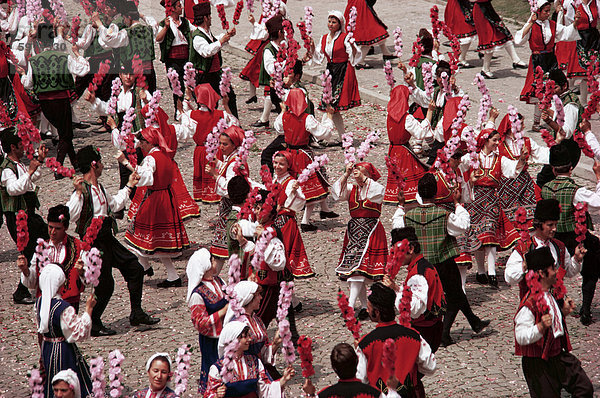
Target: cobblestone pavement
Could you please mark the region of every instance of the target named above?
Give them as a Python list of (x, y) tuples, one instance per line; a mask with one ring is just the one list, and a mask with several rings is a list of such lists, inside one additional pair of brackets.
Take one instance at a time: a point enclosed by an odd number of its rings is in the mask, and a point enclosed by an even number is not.
[[(458, 344), (437, 351), (437, 373), (424, 379), (426, 390), (430, 397), (513, 397), (527, 396), (527, 389), (521, 369), (520, 359), (514, 355), (513, 318), (518, 302), (518, 291), (501, 282), (499, 291), (478, 285), (471, 271), (467, 283), (467, 294), (476, 314), (493, 322), (481, 335), (473, 335), (464, 317), (460, 314), (451, 334)], [(147, 311), (163, 320), (154, 327), (130, 327), (127, 318), (129, 311), (126, 288), (122, 277), (115, 271), (115, 292), (104, 317), (105, 323), (119, 332), (115, 337), (94, 338), (78, 345), (88, 359), (101, 354), (105, 359), (111, 350), (120, 349), (127, 359), (123, 363), (125, 395), (147, 383), (144, 367), (147, 357), (156, 351), (168, 351), (174, 356), (181, 343), (191, 344), (193, 348), (190, 383), (186, 396), (193, 396), (200, 367), (200, 357), (197, 348), (197, 334), (191, 325), (189, 311), (185, 302), (185, 288), (159, 289), (155, 285), (167, 276), (160, 263), (154, 263), (155, 275), (145, 281), (143, 304)], [(318, 275), (313, 279), (297, 281), (297, 292), (303, 303), (304, 311), (299, 315), (298, 326), (300, 333), (309, 335), (314, 341), (315, 385), (322, 387), (336, 380), (329, 363), (330, 349), (338, 342), (351, 342), (351, 336), (342, 323), (336, 303), (337, 287), (347, 288), (335, 278), (334, 270), (340, 252), (348, 214), (345, 204), (335, 204), (334, 209), (342, 215), (338, 220), (324, 222), (316, 221), (320, 231), (304, 234), (308, 255)], [(17, 253), (6, 229), (0, 230), (0, 262), (4, 276), (0, 281), (0, 358), (1, 367), (0, 395), (8, 398), (28, 396), (26, 372), (38, 363), (39, 350), (35, 330), (35, 322), (31, 306), (13, 306), (11, 296), (18, 277), (15, 261)], [(431, 2), (379, 1), (376, 8), (392, 30), (400, 20), (405, 33), (405, 47), (409, 49), (418, 27), (429, 26), (429, 10)], [(600, 322), (585, 328), (572, 316), (567, 321), (575, 355), (581, 360), (586, 371), (596, 387), (600, 387), (599, 342)], [(519, 106), (515, 99), (522, 85), (524, 72), (507, 69), (509, 61), (503, 52), (495, 64), (500, 79), (488, 82), (495, 103), (504, 112), (506, 104), (498, 102), (500, 98)], [(117, 162), (108, 160), (115, 152), (110, 143), (109, 135), (78, 130), (75, 141), (76, 148), (92, 142), (101, 148), (106, 166), (102, 180), (109, 192), (115, 192), (118, 187)], [(362, 136), (369, 130), (377, 128), (385, 132), (385, 111), (380, 104), (365, 104), (345, 114), (347, 128)], [(55, 181), (45, 168), (41, 184), (41, 214), (46, 215), (48, 207), (67, 200), (72, 188), (69, 179)], [(325, 28), (323, 14), (329, 9), (344, 9), (345, 1), (335, 0), (327, 2), (290, 1), (289, 7), (292, 20), (297, 21), (304, 15), (303, 6), (310, 4), (315, 10), (315, 33), (323, 33)], [(187, 224), (188, 233), (197, 246), (207, 246), (212, 235), (208, 221), (216, 216), (216, 206), (202, 205), (202, 216)], [(246, 126), (258, 119), (262, 105), (245, 106), (243, 102), (247, 95), (246, 83), (234, 78), (242, 123)], [(358, 71), (362, 91), (385, 95), (387, 91), (382, 70)], [(193, 144), (181, 144), (176, 158), (187, 183), (191, 188)], [(342, 171), (343, 155), (339, 147), (320, 150), (331, 158), (330, 178), (336, 179)], [(373, 149), (369, 158), (381, 170), (385, 169), (384, 157), (387, 140), (384, 133), (383, 141)], [(470, 84), (477, 69), (470, 69), (458, 75), (459, 84), (477, 100), (476, 89)], [(224, 55), (225, 61), (237, 74), (246, 62), (234, 48)], [(149, 15), (160, 16), (163, 11), (156, 1), (142, 0), (142, 10)], [(579, 303), (581, 278), (574, 278), (565, 283), (570, 294)], [(257, 148), (264, 148), (274, 136), (270, 131), (256, 131), (258, 139)], [(170, 94), (162, 65), (156, 63), (160, 88)], [(392, 207), (385, 206), (381, 218), (387, 231), (391, 228)], [(302, 379), (296, 375), (289, 389), (291, 397), (298, 397)], [(190, 250), (174, 263), (183, 278)], [(242, 46), (248, 27), (241, 23), (234, 45)], [(94, 120), (86, 106), (79, 104), (76, 109), (82, 120)], [(252, 174), (257, 176), (258, 150), (250, 158)], [(308, 85), (313, 99), (320, 95), (320, 85)], [(600, 301), (595, 299), (592, 314), (600, 319)], [(532, 110), (523, 105), (521, 110), (530, 123)], [(163, 104), (172, 115), (169, 95), (164, 95)], [(477, 102), (469, 113), (470, 121), (476, 118)], [(365, 323), (363, 332), (371, 331), (373, 324)], [(591, 181), (580, 179), (580, 183), (593, 187)], [(527, 50), (519, 49), (519, 53), (526, 59)], [(503, 265), (499, 269), (499, 279), (503, 280)], [(127, 223), (120, 221), (120, 227), (123, 231)], [(499, 262), (506, 260), (503, 252)], [(274, 333), (273, 323), (268, 332)], [(403, 280), (405, 271), (398, 278)], [(479, 66), (477, 58), (472, 62)]]

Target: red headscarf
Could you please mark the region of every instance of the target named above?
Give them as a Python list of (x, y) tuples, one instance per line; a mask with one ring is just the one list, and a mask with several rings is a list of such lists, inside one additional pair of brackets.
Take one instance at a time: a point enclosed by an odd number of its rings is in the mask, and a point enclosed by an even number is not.
[(161, 151), (162, 151), (166, 154), (173, 152), (168, 146), (159, 128), (152, 126), (150, 127), (144, 128), (141, 132), (143, 138), (148, 142), (154, 146), (159, 147)]
[(156, 118), (158, 122), (160, 129), (162, 135), (168, 148), (172, 150), (170, 154), (169, 154), (171, 158), (173, 158), (178, 147), (178, 143), (174, 126), (170, 125), (168, 122), (169, 117), (163, 109), (159, 107), (156, 112)]
[(387, 106), (388, 116), (394, 120), (395, 122), (400, 123), (406, 116), (408, 112), (409, 108), (408, 100), (409, 98), (410, 92), (407, 86), (403, 85), (399, 85), (392, 90), (390, 95), (390, 99)]
[(215, 91), (209, 83), (205, 83), (203, 84), (197, 85), (194, 91), (197, 103), (208, 107), (211, 112), (217, 108), (218, 101), (222, 98)]
[(237, 126), (231, 126), (225, 130), (223, 134), (227, 135), (230, 139), (234, 145), (235, 147), (239, 147), (242, 143), (245, 137), (245, 133), (244, 130)]
[(495, 129), (485, 129), (481, 130), (481, 131), (477, 137), (477, 149), (481, 150), (484, 146), (486, 142), (493, 134), (497, 132)]
[(453, 121), (456, 117), (459, 110), (459, 105), (463, 97), (453, 97), (447, 101), (445, 107), (444, 106), (443, 120), (442, 124), (444, 140), (447, 141), (451, 136), (451, 128)]
[(377, 181), (380, 177), (381, 179), (381, 175), (379, 172), (372, 163), (368, 162), (359, 162), (361, 163), (356, 163), (355, 166), (360, 166), (364, 168), (367, 172), (372, 180)]
[(273, 157), (279, 156), (283, 156), (286, 160), (288, 164), (288, 169), (291, 169), (293, 160), (292, 157), (291, 153), (290, 153), (286, 151), (277, 151)]
[(9, 75), (8, 55), (10, 51), (10, 50), (4, 41), (0, 41), (0, 78), (5, 78)]
[(306, 109), (308, 105), (307, 103), (305, 94), (303, 90), (299, 88), (294, 88), (289, 91), (287, 98), (285, 102), (288, 108), (288, 110), (296, 116), (299, 117), (303, 114)]
[(497, 129), (501, 136), (503, 137), (511, 132), (512, 124), (509, 118), (509, 114), (507, 113), (503, 118), (500, 123)]

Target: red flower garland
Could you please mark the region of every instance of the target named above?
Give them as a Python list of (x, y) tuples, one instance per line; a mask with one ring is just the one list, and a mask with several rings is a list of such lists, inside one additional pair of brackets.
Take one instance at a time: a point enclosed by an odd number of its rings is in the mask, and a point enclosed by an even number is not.
[(96, 217), (92, 219), (90, 224), (86, 231), (84, 236), (82, 240), (82, 247), (84, 251), (89, 251), (91, 248), (91, 246), (96, 239), (99, 232), (102, 226), (104, 219), (103, 215), (99, 217)]
[(408, 250), (409, 242), (406, 238), (400, 242), (395, 243), (390, 250), (387, 263), (385, 267), (385, 273), (393, 280), (397, 275), (401, 267), (402, 267), (404, 258)]
[(170, 0), (165, 0), (165, 14), (166, 18), (167, 18), (171, 16), (173, 12), (172, 1)]
[(281, 184), (274, 184), (261, 208), (261, 210), (258, 216), (258, 221), (262, 220), (270, 214), (274, 208), (278, 207), (278, 201), (279, 195), (282, 190)]
[(257, 197), (259, 193), (259, 187), (254, 187), (249, 193), (246, 200), (240, 210), (237, 216), (238, 219), (245, 219), (250, 220), (254, 219), (255, 214), (254, 213), (254, 208), (257, 201)]
[(521, 239), (525, 241), (529, 238), (528, 228), (527, 221), (527, 210), (523, 207), (519, 207), (515, 213), (515, 226), (519, 231)]
[(526, 282), (538, 311), (544, 314), (548, 313), (549, 308), (544, 297), (544, 293), (542, 289), (538, 273), (530, 269), (526, 276)]
[(338, 306), (341, 311), (347, 327), (352, 334), (354, 338), (358, 340), (360, 337), (360, 323), (355, 317), (355, 313), (353, 308), (349, 304), (348, 298), (343, 291), (339, 288), (338, 295)]
[(293, 37), (294, 33), (292, 23), (288, 20), (286, 18), (283, 22), (283, 27), (285, 34), (287, 45), (287, 56), (284, 74), (287, 75), (292, 75), (293, 73), (294, 66), (298, 58), (298, 51), (300, 47), (299, 43)]
[(226, 16), (225, 9), (223, 4), (218, 4), (216, 7), (218, 14), (219, 17), (221, 21), (222, 27), (223, 30), (228, 31), (229, 29), (229, 23)]
[(55, 18), (53, 14), (47, 9), (43, 9), (42, 15), (50, 24), (54, 24)]
[(398, 185), (399, 190), (404, 191), (406, 187), (406, 181), (404, 176), (403, 176), (399, 158), (392, 158), (386, 155), (385, 159), (387, 170), (388, 168), (388, 173), (392, 178)]
[(581, 150), (583, 154), (590, 158), (594, 159), (594, 153), (584, 136), (582, 132), (578, 129), (577, 128), (573, 134), (573, 138), (576, 142)]
[(599, 83), (595, 78), (600, 72), (597, 61), (597, 55), (591, 55), (590, 60), (586, 69), (587, 82), (588, 88), (588, 92), (592, 93), (598, 91), (599, 87)]
[(233, 17), (233, 24), (235, 25), (239, 24), (239, 20), (243, 9), (244, 2), (243, 0), (239, 0), (236, 5), (236, 6)]
[(433, 36), (436, 40), (439, 38), (440, 31), (439, 10), (436, 4), (430, 10), (430, 17), (432, 26)]
[(554, 95), (555, 95), (555, 82), (549, 79), (545, 82), (544, 87), (544, 94), (542, 99), (541, 99), (539, 107), (543, 110), (546, 109), (550, 109)]
[(71, 25), (71, 30), (70, 34), (72, 43), (75, 44), (78, 38), (80, 26), (81, 24), (81, 19), (79, 16), (75, 16), (72, 18)]
[(449, 39), (451, 47), (453, 51), (448, 53), (450, 66), (451, 66), (451, 71), (455, 72), (458, 68), (458, 61), (460, 53), (460, 43), (458, 38), (452, 31), (448, 25), (444, 22), (440, 20), (439, 24), (445, 36)]
[(88, 86), (88, 90), (93, 96), (97, 90), (98, 86), (100, 86), (104, 80), (106, 75), (110, 70), (111, 61), (107, 59), (107, 60), (103, 61), (99, 66), (98, 73), (94, 74), (92, 82)]
[(4, 102), (0, 99), (0, 125), (3, 126), (9, 126), (13, 125), (13, 120), (9, 117), (7, 109)]
[(409, 66), (413, 67), (417, 67), (422, 54), (424, 50), (420, 37), (417, 37), (417, 40), (413, 43), (412, 50), (412, 54), (413, 54), (410, 60), (409, 61)]
[(597, 111), (598, 105), (600, 102), (600, 90), (597, 91), (593, 93), (592, 93), (589, 99), (585, 109), (582, 115), (582, 119), (586, 120), (590, 120), (591, 116)]
[(398, 307), (399, 311), (399, 323), (406, 327), (410, 327), (411, 323), (411, 312), (412, 290), (405, 281), (403, 288), (403, 292), (401, 300)]
[(23, 252), (27, 246), (29, 239), (27, 220), (28, 218), (27, 212), (23, 210), (19, 210), (16, 216), (17, 244), (17, 248), (19, 252)]
[(259, 173), (262, 181), (263, 185), (265, 185), (266, 190), (271, 190), (273, 185), (273, 177), (267, 165), (265, 164), (266, 165), (262, 165)]
[(136, 86), (145, 91), (148, 87), (144, 73), (140, 57), (137, 53), (133, 58), (132, 63), (132, 67), (134, 74), (136, 77)]
[(543, 99), (544, 93), (544, 72), (541, 66), (537, 66), (534, 72), (534, 82), (533, 84), (535, 88), (534, 94), (536, 98), (541, 101)]
[(574, 211), (574, 216), (576, 223), (575, 227), (576, 239), (577, 243), (582, 243), (585, 239), (588, 230), (587, 225), (587, 216), (588, 204), (584, 202), (579, 202), (574, 205), (575, 210)]
[(383, 349), (382, 358), (382, 364), (384, 368), (388, 370), (391, 374), (395, 374), (396, 347), (394, 339), (390, 338), (385, 340)]
[(298, 28), (300, 32), (301, 37), (304, 43), (304, 48), (308, 50), (310, 50), (311, 46), (311, 38), (308, 34), (306, 27), (305, 21), (301, 21), (296, 25)]
[(548, 147), (550, 148), (555, 145), (557, 144), (554, 138), (550, 132), (546, 129), (544, 128), (540, 130), (542, 138)]
[(51, 158), (46, 158), (46, 163), (45, 161), (46, 167), (47, 167), (51, 169), (58, 174), (67, 177), (72, 178), (75, 174), (75, 169), (66, 167), (59, 163), (55, 157), (49, 157)]
[(313, 360), (312, 349), (312, 341), (309, 336), (303, 335), (298, 338), (298, 345), (297, 349), (301, 360), (302, 376), (306, 378), (313, 376), (316, 373), (312, 364)]

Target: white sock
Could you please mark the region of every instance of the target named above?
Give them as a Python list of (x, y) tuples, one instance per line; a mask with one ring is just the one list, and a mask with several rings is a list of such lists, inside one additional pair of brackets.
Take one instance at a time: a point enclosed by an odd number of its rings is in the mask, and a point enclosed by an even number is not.
[(488, 246), (486, 247), (485, 248), (485, 256), (487, 259), (487, 263), (488, 273), (491, 277), (496, 275), (495, 263), (496, 259), (496, 247), (492, 246)]
[(484, 254), (484, 250), (483, 248), (478, 250), (474, 253), (474, 257), (476, 261), (477, 265), (477, 273), (480, 274), (486, 274), (485, 263)]
[(493, 55), (492, 51), (487, 53), (484, 53), (483, 64), (482, 70), (487, 73), (492, 71), (491, 70), (490, 68)]
[(149, 269), (150, 267), (149, 259), (146, 257), (138, 257), (138, 260), (139, 262), (142, 266), (144, 270), (145, 271)]
[(367, 308), (367, 287), (366, 282), (361, 282), (361, 289), (359, 293), (359, 297), (361, 304), (361, 308)]
[(357, 299), (361, 293), (361, 291), (363, 284), (362, 282), (354, 282), (348, 281), (350, 293), (349, 294), (349, 306), (354, 309)]
[(263, 112), (260, 119), (260, 122), (266, 122), (269, 120), (269, 116), (272, 108), (272, 102), (270, 96), (265, 96), (264, 99), (264, 103)]
[(305, 207), (305, 209), (301, 224), (310, 224), (310, 219), (313, 213), (316, 206), (316, 204), (314, 203), (307, 203)]
[(326, 212), (330, 212), (331, 210), (328, 203), (326, 197), (324, 200), (320, 202), (320, 205), (321, 211)]
[(299, 303), (300, 305), (300, 300), (296, 295), (295, 291), (293, 291), (292, 294), (292, 306), (294, 307), (298, 306)]
[(460, 48), (461, 52), (461, 53), (459, 57), (459, 61), (464, 62), (466, 62), (466, 56), (470, 46), (470, 42), (466, 44), (461, 44)]
[(344, 122), (342, 116), (340, 112), (335, 112), (332, 116), (332, 120), (338, 132), (340, 139), (345, 132)]
[(379, 43), (379, 46), (381, 50), (383, 55), (392, 55), (392, 54), (389, 50), (386, 45), (386, 41), (385, 39)]
[(249, 96), (250, 98), (256, 96), (256, 87), (251, 83), (249, 83)]
[(466, 292), (466, 287), (465, 289), (466, 284), (467, 272), (468, 267), (459, 265), (458, 268), (461, 276), (461, 280), (463, 292), (467, 293)]
[(175, 268), (171, 259), (171, 258), (166, 257), (162, 257), (161, 260), (165, 267), (167, 271), (167, 281), (173, 281), (178, 280), (179, 276)]
[(510, 41), (505, 44), (505, 48), (507, 52), (511, 58), (512, 62), (515, 63), (521, 62), (521, 60), (517, 54), (514, 45), (514, 41)]

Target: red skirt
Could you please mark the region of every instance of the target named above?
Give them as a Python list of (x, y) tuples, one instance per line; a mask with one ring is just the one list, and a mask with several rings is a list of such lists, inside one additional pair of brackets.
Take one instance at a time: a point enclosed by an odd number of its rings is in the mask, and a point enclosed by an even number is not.
[[(306, 182), (300, 184), (303, 193), (304, 193), (307, 203), (321, 200), (327, 197), (328, 193), (328, 185), (321, 171), (318, 171), (310, 176)], [(298, 176), (313, 160), (312, 152), (308, 149), (291, 149), (289, 148), (285, 150), (292, 155), (292, 164), (291, 171)]]
[(577, 41), (566, 42), (563, 41), (556, 43), (555, 52), (559, 66), (568, 78), (572, 78), (582, 76), (586, 76), (586, 70), (582, 68), (579, 62), (579, 58), (577, 52)]
[(265, 42), (257, 39), (253, 39), (248, 42), (245, 48), (245, 50), (251, 54), (255, 54), (260, 51), (259, 50), (260, 46)]
[(367, 5), (366, 0), (348, 0), (344, 15), (347, 24), (348, 23), (351, 7), (356, 7), (357, 14), (356, 23), (356, 27), (353, 33), (357, 45), (362, 46), (370, 45), (381, 41), (389, 37), (387, 30), (387, 26), (382, 22), (372, 8)]
[[(416, 157), (410, 150), (403, 145), (396, 145), (390, 144), (388, 155), (390, 158), (399, 159), (402, 176), (404, 177), (406, 185), (404, 192), (406, 203), (412, 202), (416, 200), (418, 182), (421, 178), (426, 173), (427, 169)], [(388, 170), (387, 182), (384, 199), (384, 203), (398, 203), (398, 194), (399, 188), (396, 180)]]
[(205, 172), (205, 167), (207, 163), (206, 156), (206, 149), (204, 145), (197, 145), (194, 151), (194, 155), (193, 160), (194, 164), (193, 177), (193, 196), (194, 200), (206, 203), (216, 203), (220, 201), (220, 196), (216, 194), (215, 187), (216, 181), (213, 176)]
[[(364, 218), (351, 218), (345, 234), (343, 248), (336, 271), (341, 280), (346, 280), (352, 276), (364, 276), (374, 280), (379, 280), (383, 278), (384, 270), (387, 260), (388, 251), (387, 244), (387, 238), (382, 224), (378, 219)], [(370, 227), (369, 223), (376, 223), (375, 227)]]
[(513, 39), (511, 34), (493, 8), (490, 1), (482, 3), (475, 3), (473, 9), (473, 17), (479, 41), (477, 51), (485, 51), (504, 44)]
[(250, 61), (246, 65), (240, 73), (239, 77), (244, 80), (248, 81), (253, 85), (258, 88), (259, 86), (259, 79), (261, 67), (264, 51), (264, 49), (269, 42), (268, 40), (262, 41), (255, 40), (261, 44)]
[[(342, 63), (328, 63), (327, 68), (332, 76), (333, 108), (337, 111), (347, 110), (361, 105), (360, 95), (354, 67), (348, 62)], [(326, 111), (327, 106), (322, 101), (319, 105), (319, 110)]]
[(283, 238), (283, 243), (285, 248), (288, 268), (295, 278), (306, 278), (313, 277), (315, 274), (309, 263), (305, 248), (295, 215), (287, 214), (279, 214), (274, 222), (275, 226), (280, 228)]
[(444, 15), (444, 21), (452, 31), (458, 38), (462, 38), (474, 36), (478, 33), (477, 32), (474, 26), (466, 22), (466, 17), (462, 10), (460, 5), (457, 0), (448, 0), (445, 10)]
[[(146, 188), (136, 213), (125, 234), (125, 241), (142, 253), (149, 255), (160, 253), (178, 253), (189, 246), (189, 240), (178, 207), (177, 198), (171, 188), (154, 191)], [(137, 190), (136, 197), (141, 190)]]

